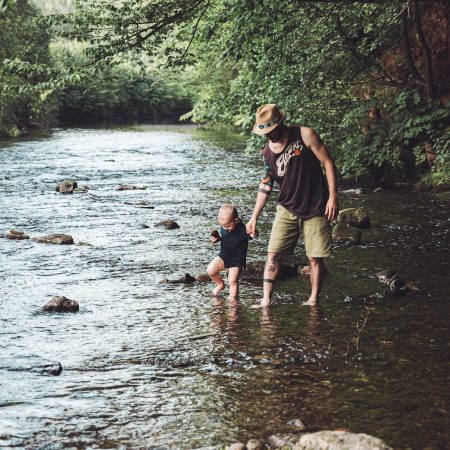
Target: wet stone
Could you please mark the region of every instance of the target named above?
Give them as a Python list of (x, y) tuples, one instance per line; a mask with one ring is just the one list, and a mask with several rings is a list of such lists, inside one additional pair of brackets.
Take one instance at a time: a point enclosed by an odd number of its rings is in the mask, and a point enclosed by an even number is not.
[(54, 296), (42, 309), (47, 312), (75, 312), (79, 311), (79, 304), (74, 300), (69, 299), (63, 296)]
[(246, 446), (247, 450), (263, 450), (267, 449), (266, 445), (261, 441), (257, 439), (251, 439), (247, 442)]
[(166, 220), (153, 225), (156, 227), (160, 228), (164, 228), (168, 230), (171, 230), (180, 228), (180, 227), (175, 221), (171, 220)]
[(55, 187), (56, 191), (61, 193), (62, 194), (73, 194), (75, 188), (76, 190), (77, 186), (77, 182), (74, 180), (64, 180)]
[(246, 450), (246, 445), (242, 443), (234, 443), (227, 447), (228, 450)]
[(31, 372), (38, 373), (44, 375), (48, 375), (59, 376), (61, 373), (63, 369), (61, 363), (57, 362), (57, 363), (48, 364), (36, 367), (34, 367), (29, 371)]
[(20, 240), (29, 239), (29, 236), (24, 233), (23, 231), (17, 230), (10, 230), (4, 235), (7, 239), (14, 240)]
[(303, 423), (301, 419), (294, 419), (287, 422), (287, 425), (294, 427), (299, 430), (305, 430), (306, 428), (305, 424)]
[(376, 272), (376, 276), (379, 280), (381, 282), (388, 284), (390, 280), (394, 277), (395, 273), (396, 272), (392, 269), (386, 269), (377, 273)]
[(337, 223), (334, 227), (332, 233), (332, 240), (335, 242), (344, 243), (348, 245), (359, 245), (361, 242), (361, 231), (358, 229), (344, 223)]
[(74, 244), (74, 242), (72, 236), (64, 234), (50, 234), (52, 235), (47, 235), (33, 238), (32, 240), (36, 242), (41, 243), (60, 245), (70, 245)]
[(370, 228), (370, 219), (367, 213), (363, 207), (359, 207), (357, 208), (348, 208), (341, 211), (339, 213), (337, 220), (338, 223), (345, 223), (351, 226), (359, 228)]
[(386, 445), (381, 439), (362, 433), (354, 433), (343, 431), (330, 431), (327, 430), (314, 433), (310, 433), (302, 435), (297, 443), (292, 446), (293, 449), (302, 450), (347, 450), (351, 449), (366, 450), (392, 450), (392, 448)]

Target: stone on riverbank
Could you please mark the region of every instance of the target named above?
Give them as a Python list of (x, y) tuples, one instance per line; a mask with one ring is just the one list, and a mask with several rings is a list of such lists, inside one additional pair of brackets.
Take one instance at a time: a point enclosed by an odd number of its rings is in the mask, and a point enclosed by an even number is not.
[(29, 239), (29, 236), (24, 233), (24, 232), (19, 230), (15, 230), (11, 229), (12, 230), (7, 231), (4, 237), (11, 240), (20, 240)]
[(55, 187), (56, 191), (61, 193), (62, 194), (73, 194), (75, 188), (76, 190), (77, 186), (77, 182), (74, 180), (64, 180)]
[(48, 235), (36, 237), (35, 236), (32, 240), (39, 243), (51, 244), (60, 245), (70, 245), (74, 244), (74, 240), (73, 240), (72, 236), (64, 234), (50, 234), (52, 235)]
[(344, 243), (348, 245), (359, 245), (361, 242), (361, 236), (362, 234), (360, 230), (352, 226), (348, 225), (344, 223), (337, 223), (334, 227), (332, 233), (332, 238), (333, 242)]
[(292, 450), (347, 450), (351, 449), (366, 450), (392, 450), (392, 448), (385, 444), (381, 439), (362, 433), (353, 433), (345, 431), (333, 431), (326, 430), (317, 432), (299, 435), (297, 434), (273, 435), (269, 439), (270, 444), (277, 448), (287, 446)]
[(180, 227), (175, 221), (171, 220), (165, 220), (154, 225), (154, 227), (164, 228), (168, 230), (171, 230), (180, 228)]
[(351, 226), (359, 228), (370, 228), (370, 219), (367, 213), (363, 207), (359, 207), (357, 208), (348, 208), (341, 211), (339, 213), (337, 220), (338, 223), (345, 223)]
[(79, 311), (79, 304), (74, 300), (69, 299), (63, 296), (54, 296), (42, 309), (47, 312), (75, 312)]

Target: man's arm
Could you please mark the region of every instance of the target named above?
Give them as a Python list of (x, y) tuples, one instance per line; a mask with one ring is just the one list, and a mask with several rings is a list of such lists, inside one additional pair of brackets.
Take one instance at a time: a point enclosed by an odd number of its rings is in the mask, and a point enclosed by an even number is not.
[(259, 186), (256, 200), (254, 210), (250, 219), (246, 226), (248, 234), (256, 234), (257, 232), (256, 227), (257, 221), (261, 212), (265, 206), (267, 202), (273, 186), (273, 178), (270, 167), (265, 161), (265, 175), (261, 182)]
[(333, 221), (337, 216), (339, 212), (337, 193), (337, 176), (335, 164), (328, 151), (325, 145), (317, 134), (311, 128), (301, 127), (301, 134), (304, 142), (311, 150), (325, 168), (325, 171), (329, 189), (329, 198), (326, 206), (325, 213), (329, 221)]

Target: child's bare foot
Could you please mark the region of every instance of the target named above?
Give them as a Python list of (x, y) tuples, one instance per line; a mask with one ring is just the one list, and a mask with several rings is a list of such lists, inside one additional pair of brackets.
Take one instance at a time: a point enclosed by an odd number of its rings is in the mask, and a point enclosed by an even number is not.
[(238, 303), (238, 298), (233, 296), (229, 296), (229, 300), (230, 306), (234, 307), (238, 306), (239, 302)]
[(316, 306), (318, 305), (318, 301), (315, 299), (311, 299), (311, 298), (307, 301), (301, 304), (304, 306)]
[(214, 289), (213, 288), (212, 295), (216, 297), (219, 296), (220, 292), (225, 289), (225, 285), (224, 283), (220, 283), (222, 284), (218, 284)]

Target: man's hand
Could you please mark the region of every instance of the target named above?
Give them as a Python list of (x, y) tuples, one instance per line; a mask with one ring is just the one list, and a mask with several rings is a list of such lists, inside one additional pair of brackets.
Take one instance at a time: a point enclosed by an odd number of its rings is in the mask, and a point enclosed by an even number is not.
[(325, 214), (330, 222), (334, 221), (337, 217), (339, 212), (337, 197), (331, 196), (330, 197), (326, 205), (325, 212)]
[(256, 234), (257, 236), (258, 232), (256, 228), (256, 220), (252, 218), (247, 224), (246, 227), (247, 234), (248, 234), (251, 236)]
[(217, 230), (213, 230), (211, 233), (210, 241), (213, 245), (214, 244), (220, 241), (220, 234)]

